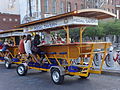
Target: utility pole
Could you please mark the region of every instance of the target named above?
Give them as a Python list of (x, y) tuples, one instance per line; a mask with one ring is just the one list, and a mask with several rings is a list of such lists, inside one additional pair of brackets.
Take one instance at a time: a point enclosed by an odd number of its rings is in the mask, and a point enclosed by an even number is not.
[(29, 11), (30, 13), (29, 14), (31, 18), (32, 16), (32, 11), (31, 4), (31, 0), (29, 0), (28, 4), (29, 2)]

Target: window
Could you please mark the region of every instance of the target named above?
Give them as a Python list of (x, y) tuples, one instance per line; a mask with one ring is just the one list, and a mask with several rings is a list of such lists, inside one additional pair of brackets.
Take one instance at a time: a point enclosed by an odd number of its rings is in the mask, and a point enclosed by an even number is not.
[(3, 18), (3, 21), (6, 21), (6, 18)]
[(45, 7), (45, 12), (48, 13), (48, 2), (49, 4), (48, 0), (43, 0), (45, 1), (44, 4), (45, 2), (44, 9)]
[(114, 0), (111, 0), (112, 5), (114, 5)]
[(114, 13), (114, 9), (112, 9), (112, 13)]
[(76, 2), (75, 5), (75, 10), (78, 10), (78, 6)]
[(110, 4), (110, 2), (111, 1), (107, 0), (108, 4)]
[(19, 19), (15, 19), (16, 23), (18, 20)]
[(11, 17), (10, 19), (9, 17), (9, 21), (12, 21)]
[(53, 4), (52, 12), (55, 13), (56, 13), (56, 0), (52, 0), (54, 1), (52, 2)]
[(84, 5), (82, 3), (81, 5), (81, 9), (84, 9)]
[(16, 1), (17, 0), (9, 0), (8, 8), (14, 8)]
[(62, 1), (60, 4), (60, 13), (64, 13), (64, 3)]
[(67, 12), (71, 12), (71, 2), (68, 2), (67, 7)]
[(109, 8), (106, 10), (110, 12), (110, 9)]

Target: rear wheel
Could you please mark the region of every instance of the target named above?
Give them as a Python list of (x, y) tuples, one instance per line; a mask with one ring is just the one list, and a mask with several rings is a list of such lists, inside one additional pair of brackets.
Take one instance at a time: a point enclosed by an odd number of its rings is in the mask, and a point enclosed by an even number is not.
[(9, 69), (11, 68), (11, 64), (9, 60), (5, 60), (5, 66), (8, 70)]
[(55, 84), (59, 84), (58, 85), (63, 83), (64, 81), (64, 75), (62, 75), (60, 74), (60, 70), (56, 68), (55, 68), (51, 70), (51, 76), (52, 80)]
[(28, 70), (26, 66), (24, 64), (20, 64), (19, 66), (18, 64), (17, 70), (17, 74), (20, 76), (25, 76), (27, 74), (27, 70)]

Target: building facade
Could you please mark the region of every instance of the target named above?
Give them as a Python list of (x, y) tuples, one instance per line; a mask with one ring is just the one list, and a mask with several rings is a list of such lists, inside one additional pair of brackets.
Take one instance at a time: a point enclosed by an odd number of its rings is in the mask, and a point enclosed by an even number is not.
[(26, 23), (31, 21), (40, 19), (45, 18), (52, 16), (53, 16), (64, 13), (69, 12), (74, 10), (83, 9), (84, 7), (84, 0), (25, 0), (27, 1), (23, 0), (20, 0), (20, 11), (21, 19), (21, 23)]
[(120, 19), (120, 0), (116, 0), (115, 5), (116, 12), (117, 16), (117, 19)]
[(0, 14), (0, 30), (7, 30), (15, 28), (13, 27), (20, 24), (20, 15), (6, 14)]
[(19, 7), (19, 0), (0, 0), (0, 30), (6, 30), (13, 29), (15, 25), (19, 25), (20, 23)]
[(116, 10), (116, 6), (115, 8), (116, 2), (118, 0), (20, 0), (20, 9), (21, 19), (21, 23), (26, 23), (31, 21), (40, 19), (45, 18), (56, 15), (69, 12), (71, 11), (83, 9), (88, 8), (97, 8), (105, 10), (113, 13), (117, 13)]
[(85, 0), (85, 8), (97, 8), (105, 10), (110, 12), (115, 13), (115, 4), (116, 0)]
[(19, 0), (0, 0), (0, 13), (6, 13), (11, 14), (15, 14), (19, 15)]

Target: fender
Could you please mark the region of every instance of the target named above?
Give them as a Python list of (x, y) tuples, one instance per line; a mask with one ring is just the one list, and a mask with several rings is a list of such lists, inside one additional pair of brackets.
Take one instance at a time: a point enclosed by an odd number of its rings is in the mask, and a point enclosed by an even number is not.
[(56, 68), (60, 70), (60, 75), (65, 75), (65, 69), (61, 66), (51, 66), (50, 68), (50, 72), (53, 68)]
[(25, 69), (28, 69), (28, 67), (27, 63), (20, 63), (23, 64), (25, 67)]
[(9, 63), (12, 63), (11, 59), (7, 57), (4, 57), (4, 59), (9, 61)]

